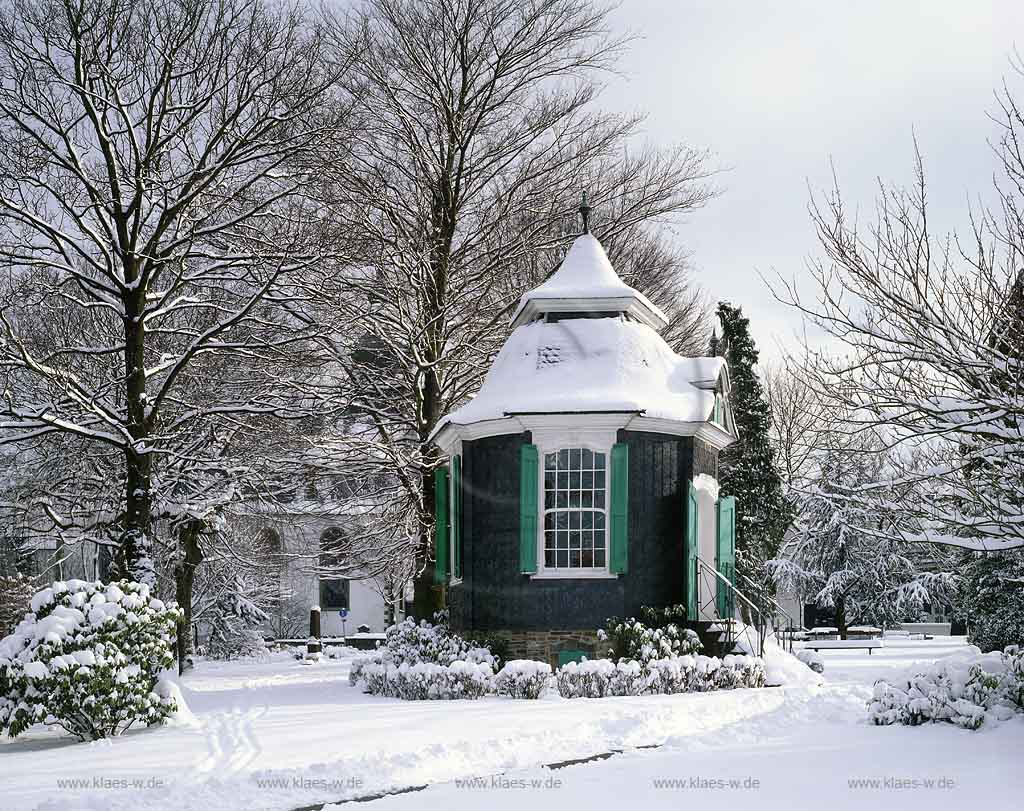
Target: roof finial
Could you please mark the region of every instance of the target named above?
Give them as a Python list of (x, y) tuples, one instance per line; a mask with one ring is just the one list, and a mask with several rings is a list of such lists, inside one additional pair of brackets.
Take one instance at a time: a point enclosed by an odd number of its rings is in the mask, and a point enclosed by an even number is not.
[(718, 348), (719, 343), (716, 329), (714, 329), (710, 340), (709, 349), (711, 357), (718, 357), (719, 353)]
[(583, 226), (583, 234), (589, 234), (589, 216), (591, 208), (588, 204), (588, 199), (587, 192), (584, 190), (582, 194), (582, 201), (579, 210), (582, 218)]

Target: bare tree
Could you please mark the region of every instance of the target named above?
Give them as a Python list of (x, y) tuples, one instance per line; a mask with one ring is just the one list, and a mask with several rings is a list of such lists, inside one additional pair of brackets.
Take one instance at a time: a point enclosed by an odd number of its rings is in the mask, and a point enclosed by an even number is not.
[[(776, 294), (845, 346), (843, 355), (812, 352), (801, 370), (803, 382), (848, 413), (852, 432), (870, 428), (901, 452), (892, 458), (899, 467), (891, 482), (876, 483), (898, 519), (889, 530), (896, 538), (988, 550), (1024, 547), (1024, 277), (1019, 269), (1024, 241), (1024, 154), (1021, 143), (1024, 116), (1009, 92), (1002, 98), (1003, 137), (996, 147), (1005, 179), (997, 185), (1001, 208), (972, 218), (971, 239), (938, 238), (930, 231), (925, 176), (920, 155), (916, 153), (916, 185), (906, 190), (882, 185), (876, 222), (865, 230), (848, 214), (839, 191), (811, 207), (825, 258), (813, 263), (816, 302), (800, 294), (792, 284), (779, 284)], [(895, 493), (910, 485), (913, 498), (899, 498)]]
[[(585, 188), (599, 216), (594, 229), (610, 248), (631, 281), (646, 289), (657, 277), (655, 298), (668, 303), (680, 328), (676, 343), (696, 333), (693, 289), (683, 278), (683, 257), (665, 248), (648, 225), (699, 207), (711, 195), (704, 153), (686, 148), (626, 155), (640, 120), (596, 111), (600, 73), (611, 69), (625, 42), (608, 34), (607, 9), (585, 0), (431, 0), (370, 0), (355, 34), (360, 58), (352, 81), (362, 125), (352, 145), (353, 159), (325, 181), (339, 231), (357, 243), (362, 261), (340, 268), (317, 288), (340, 286), (346, 294), (333, 297), (344, 325), (330, 349), (338, 360), (344, 409), (351, 418), (342, 444), (351, 468), (391, 487), (380, 502), (385, 519), (375, 524), (397, 556), (416, 552), (416, 612), (425, 617), (440, 605), (441, 595), (434, 587), (429, 539), (434, 519), (433, 471), (439, 460), (429, 438), (441, 417), (475, 390), (506, 332), (508, 316), (522, 292), (554, 270), (576, 227), (574, 209)], [(338, 35), (349, 48), (350, 29)]]
[[(276, 305), (295, 296), (290, 278), (320, 257), (306, 224), (318, 218), (303, 192), (326, 157), (337, 158), (344, 111), (336, 91), (344, 67), (326, 52), (322, 35), (296, 9), (265, 5), (261, 0), (142, 0), (129, 4), (103, 0), (7, 0), (0, 11), (0, 264), (7, 273), (0, 290), (1, 441), (35, 448), (71, 436), (90, 457), (112, 462), (96, 476), (120, 481), (118, 499), (101, 498), (118, 528), (117, 573), (152, 581), (151, 523), (172, 491), (157, 492), (158, 469), (180, 468), (170, 481), (207, 459), (223, 467), (219, 452), (206, 441), (223, 423), (282, 414), (289, 385), (271, 376), (283, 368), (270, 359), (307, 336)], [(248, 370), (226, 386), (216, 379), (217, 359), (230, 355)], [(64, 526), (66, 515), (51, 510), (52, 524)]]

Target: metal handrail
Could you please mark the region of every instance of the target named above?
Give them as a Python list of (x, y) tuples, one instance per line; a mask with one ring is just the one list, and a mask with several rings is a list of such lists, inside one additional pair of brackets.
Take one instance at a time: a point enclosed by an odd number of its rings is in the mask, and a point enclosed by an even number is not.
[[(763, 611), (731, 581), (715, 568), (708, 565), (701, 557), (697, 555), (696, 559), (699, 569), (711, 574), (715, 580), (725, 584), (747, 607), (750, 611), (752, 619), (757, 619), (753, 626), (757, 632), (757, 643), (754, 651), (755, 655), (763, 655), (766, 630)], [(727, 630), (726, 643), (733, 643), (736, 638), (736, 630), (734, 626), (735, 617), (723, 618), (730, 622)], [(717, 589), (712, 589), (711, 599), (705, 606), (709, 605), (714, 606), (716, 615), (718, 613), (717, 598)]]
[(776, 613), (781, 613), (788, 620), (790, 625), (794, 626), (802, 630), (808, 630), (800, 623), (796, 622), (792, 615), (772, 597), (766, 593), (762, 587), (746, 576), (738, 572), (736, 573), (752, 588), (760, 592), (763, 598), (774, 606)]
[[(761, 597), (775, 608), (772, 614), (774, 633), (784, 647), (792, 654), (793, 648), (793, 637), (797, 630), (804, 631), (808, 630), (800, 623), (795, 621), (792, 615), (784, 608), (759, 585), (743, 574), (737, 573), (747, 584), (760, 593)], [(783, 624), (775, 622), (780, 614), (786, 619)], [(782, 630), (786, 632), (785, 635), (781, 634)]]

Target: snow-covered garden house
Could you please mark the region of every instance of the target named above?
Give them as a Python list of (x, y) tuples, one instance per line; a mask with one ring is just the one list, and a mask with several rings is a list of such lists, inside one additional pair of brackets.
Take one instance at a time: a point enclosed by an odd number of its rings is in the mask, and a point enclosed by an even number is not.
[(735, 499), (717, 495), (718, 453), (737, 438), (729, 404), (729, 373), (722, 357), (680, 357), (658, 333), (668, 322), (662, 311), (618, 277), (598, 239), (586, 232), (575, 240), (560, 267), (541, 285), (524, 295), (512, 321), (513, 331), (473, 399), (441, 420), (433, 436), (448, 460), (437, 472), (437, 575), (447, 591), (452, 627), (475, 636), (500, 636), (509, 643), (509, 655), (559, 663), (600, 653), (596, 632), (609, 616), (636, 616), (642, 606), (686, 605), (689, 621), (706, 626), (723, 614), (732, 615), (732, 590), (723, 582), (734, 576)]

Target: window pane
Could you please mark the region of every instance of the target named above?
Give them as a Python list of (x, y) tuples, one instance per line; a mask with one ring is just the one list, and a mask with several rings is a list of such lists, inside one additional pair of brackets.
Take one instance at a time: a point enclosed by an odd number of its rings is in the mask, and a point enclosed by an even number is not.
[(582, 448), (567, 448), (545, 454), (544, 495), (544, 559), (546, 568), (603, 568), (605, 564), (606, 455)]

